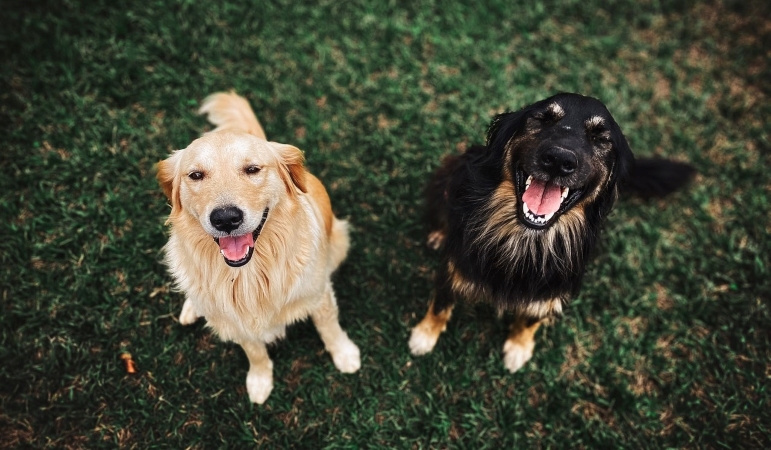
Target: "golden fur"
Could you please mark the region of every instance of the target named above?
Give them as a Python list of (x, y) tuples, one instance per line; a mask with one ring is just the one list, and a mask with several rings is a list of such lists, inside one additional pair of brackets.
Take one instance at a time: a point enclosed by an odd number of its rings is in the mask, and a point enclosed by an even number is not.
[[(339, 326), (337, 307), (330, 276), (345, 257), (349, 246), (348, 225), (333, 215), (329, 198), (321, 182), (305, 169), (302, 152), (293, 146), (267, 141), (263, 130), (246, 100), (233, 93), (219, 93), (206, 98), (200, 110), (218, 127), (158, 164), (157, 177), (172, 206), (168, 222), (171, 235), (165, 248), (165, 260), (178, 288), (187, 296), (179, 319), (182, 324), (192, 323), (199, 317), (204, 317), (209, 327), (222, 339), (236, 342), (243, 347), (250, 361), (247, 389), (252, 402), (264, 403), (272, 388), (272, 366), (264, 345), (284, 336), (286, 325), (311, 316), (336, 366), (343, 372), (355, 372), (360, 366), (359, 350)], [(209, 220), (212, 210), (232, 205), (243, 211), (245, 225), (250, 231), (258, 227), (264, 211), (270, 210), (255, 241), (252, 258), (242, 267), (232, 267), (225, 262), (214, 237), (219, 237)], [(245, 167), (258, 167), (257, 173), (246, 173)], [(200, 179), (190, 178), (193, 173), (200, 174)]]

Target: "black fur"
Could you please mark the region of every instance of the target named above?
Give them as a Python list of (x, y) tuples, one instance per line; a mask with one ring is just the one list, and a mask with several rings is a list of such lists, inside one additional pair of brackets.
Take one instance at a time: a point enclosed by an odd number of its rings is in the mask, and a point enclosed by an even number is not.
[(624, 179), (620, 185), (622, 193), (629, 193), (643, 198), (662, 197), (685, 186), (693, 177), (696, 170), (689, 164), (658, 158), (649, 158), (647, 159), (638, 159), (635, 164), (630, 175)]
[[(574, 94), (559, 94), (517, 111), (496, 116), (490, 125), (486, 145), (474, 146), (461, 155), (446, 157), (426, 188), (428, 222), (431, 231), (445, 234), (441, 267), (436, 274), (434, 305), (435, 315), (452, 305), (458, 296), (469, 296), (490, 302), (502, 311), (512, 311), (531, 316), (526, 307), (535, 302), (557, 300), (565, 302), (578, 291), (590, 254), (594, 248), (603, 223), (617, 198), (617, 184), (622, 183), (631, 191), (644, 197), (665, 195), (682, 186), (694, 172), (690, 165), (663, 160), (635, 160), (621, 129), (602, 103), (595, 99)], [(568, 190), (567, 196), (551, 219), (522, 212), (525, 181), (531, 174), (536, 182)], [(453, 280), (463, 280), (461, 292), (453, 288)]]

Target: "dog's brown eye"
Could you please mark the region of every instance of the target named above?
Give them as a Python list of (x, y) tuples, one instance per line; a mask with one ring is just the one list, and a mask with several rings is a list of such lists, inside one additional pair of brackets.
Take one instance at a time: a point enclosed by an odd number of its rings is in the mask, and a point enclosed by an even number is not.
[(244, 170), (246, 174), (252, 175), (257, 173), (261, 170), (260, 167), (256, 166), (247, 166)]
[(192, 180), (202, 180), (204, 177), (204, 173), (199, 171), (194, 171), (190, 173), (189, 173), (188, 177)]

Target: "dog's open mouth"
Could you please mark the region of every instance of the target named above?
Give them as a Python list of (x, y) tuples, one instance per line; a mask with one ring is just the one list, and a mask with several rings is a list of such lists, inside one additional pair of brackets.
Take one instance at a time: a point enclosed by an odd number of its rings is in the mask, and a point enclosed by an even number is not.
[(253, 255), (255, 243), (260, 234), (268, 216), (269, 208), (266, 207), (259, 225), (253, 232), (235, 236), (225, 236), (214, 239), (220, 247), (220, 251), (228, 265), (232, 267), (240, 267), (248, 263)]
[(529, 175), (518, 169), (517, 176), (518, 192), (522, 193), (520, 198), (522, 206), (521, 210), (523, 221), (529, 228), (543, 229), (555, 222), (560, 215), (572, 207), (581, 196), (583, 189), (571, 189), (550, 180), (541, 180)]

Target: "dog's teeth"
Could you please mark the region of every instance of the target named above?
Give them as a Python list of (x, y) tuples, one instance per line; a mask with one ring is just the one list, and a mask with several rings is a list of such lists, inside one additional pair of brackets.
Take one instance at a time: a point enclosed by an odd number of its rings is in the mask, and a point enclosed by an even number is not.
[(529, 176), (528, 177), (525, 184), (526, 186), (526, 190), (530, 185), (531, 184), (533, 177), (531, 176), (533, 175)]
[(565, 187), (562, 187), (561, 195), (561, 199), (563, 199), (563, 200), (567, 197), (569, 192), (569, 188)]
[(554, 215), (554, 213), (551, 213), (544, 216), (543, 221), (545, 222), (551, 219)]

